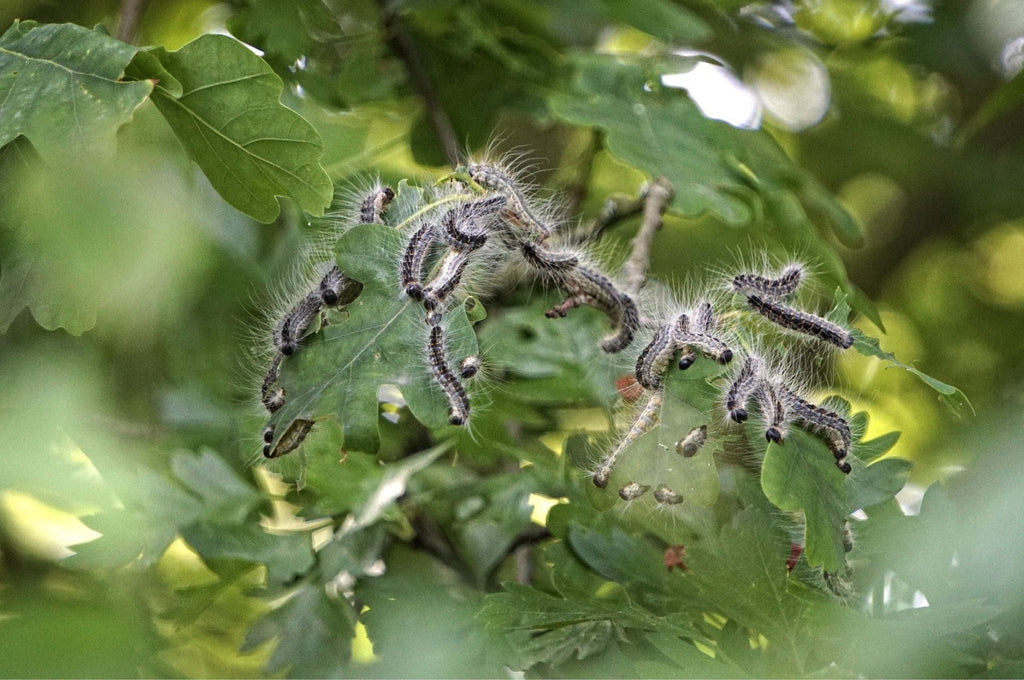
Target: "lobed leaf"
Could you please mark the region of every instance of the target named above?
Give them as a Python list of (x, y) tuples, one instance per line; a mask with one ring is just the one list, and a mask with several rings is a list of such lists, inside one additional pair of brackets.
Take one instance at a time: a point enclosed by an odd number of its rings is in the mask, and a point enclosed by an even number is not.
[[(269, 423), (275, 426), (275, 443), (294, 419), (317, 420), (337, 415), (344, 431), (344, 446), (350, 450), (374, 453), (379, 447), (378, 391), (382, 383), (397, 386), (413, 414), (425, 426), (437, 429), (447, 422), (447, 400), (434, 380), (427, 361), (428, 327), (425, 323), (423, 307), (400, 291), (397, 265), (408, 236), (400, 229), (384, 225), (365, 224), (352, 228), (339, 239), (336, 248), (338, 266), (350, 277), (364, 284), (361, 295), (346, 308), (347, 317), (327, 326), (306, 340), (302, 349), (283, 363), (280, 383), (286, 391), (287, 403), (270, 417)], [(446, 313), (447, 345), (453, 364), (477, 352), (476, 339), (462, 305)]]
[(242, 43), (222, 35), (204, 35), (172, 53), (157, 47), (152, 53), (181, 87), (180, 91), (162, 81), (153, 92), (153, 100), (193, 159), (201, 167), (213, 186), (230, 204), (259, 221), (271, 222), (281, 211), (275, 197), (288, 196), (309, 213), (320, 216), (333, 198), (333, 183), (318, 162), (324, 146), (316, 130), (300, 116), (279, 102), (283, 84), (269, 66)]
[(149, 80), (125, 81), (125, 69), (140, 50), (98, 31), (70, 24), (38, 24), (33, 21), (16, 21), (0, 38), (0, 146), (6, 145), (20, 135), (26, 137), (45, 160), (58, 160), (64, 154), (97, 145), (112, 145), (117, 129), (131, 120), (134, 111), (150, 96), (154, 84)]

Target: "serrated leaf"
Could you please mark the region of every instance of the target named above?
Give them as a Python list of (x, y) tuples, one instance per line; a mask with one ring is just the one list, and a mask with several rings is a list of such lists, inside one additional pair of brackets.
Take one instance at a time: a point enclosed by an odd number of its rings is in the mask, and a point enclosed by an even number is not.
[(227, 524), (219, 522), (199, 522), (183, 529), (181, 533), (183, 539), (205, 560), (239, 560), (265, 565), (267, 569), (267, 579), (271, 584), (282, 585), (291, 583), (296, 577), (308, 571), (314, 562), (310, 536), (305, 533), (299, 533), (276, 535), (265, 532), (258, 524)]
[[(761, 479), (763, 492), (771, 502), (781, 509), (791, 511), (802, 510), (805, 518), (805, 554), (809, 563), (830, 572), (837, 572), (843, 563), (843, 548), (841, 539), (842, 523), (850, 511), (844, 484), (846, 476), (836, 466), (833, 456), (820, 438), (798, 430), (791, 430), (783, 446), (769, 443), (763, 462)], [(852, 475), (860, 474), (862, 468), (852, 455), (849, 459), (854, 468)]]
[(180, 453), (173, 456), (171, 466), (174, 473), (188, 488), (199, 496), (207, 510), (207, 514), (222, 521), (241, 521), (248, 513), (254, 504), (261, 500), (259, 492), (253, 487), (245, 482), (218, 456), (206, 448), (199, 456), (186, 453)]
[(16, 21), (0, 39), (0, 147), (23, 134), (46, 160), (56, 160), (65, 153), (96, 145), (112, 145), (117, 129), (131, 120), (134, 110), (148, 98), (154, 85), (149, 81), (127, 82), (123, 80), (125, 69), (139, 49), (96, 31), (71, 24), (38, 24), (32, 21)]
[(270, 222), (280, 213), (277, 196), (291, 197), (308, 213), (319, 215), (331, 204), (334, 185), (319, 163), (323, 144), (316, 130), (300, 116), (279, 102), (283, 84), (267, 64), (237, 40), (222, 35), (205, 35), (174, 52), (154, 50), (153, 54), (183, 88), (179, 96), (174, 89), (158, 84), (151, 97), (190, 155), (203, 170), (213, 186), (230, 204), (259, 221)]
[[(759, 204), (782, 190), (795, 190), (805, 205), (810, 203), (840, 238), (849, 239), (857, 227), (824, 187), (796, 166), (764, 130), (742, 130), (704, 116), (693, 101), (680, 91), (661, 87), (659, 65), (625, 62), (621, 57), (577, 56), (579, 74), (573, 91), (555, 95), (551, 102), (556, 115), (572, 124), (599, 127), (605, 131), (607, 148), (619, 158), (653, 176), (665, 176), (675, 188), (674, 208), (691, 217), (710, 211), (730, 225), (745, 225), (764, 207)], [(794, 223), (810, 235), (805, 215)]]
[(265, 668), (265, 672), (273, 674), (286, 670), (288, 677), (341, 677), (345, 675), (355, 633), (356, 614), (349, 603), (341, 598), (329, 596), (323, 585), (306, 583), (294, 590), (286, 603), (270, 612), (249, 630), (241, 651), (248, 651), (274, 638), (278, 642)]
[[(858, 329), (852, 329), (851, 333), (854, 339), (853, 349), (864, 356), (875, 357), (887, 362), (891, 365), (905, 370), (915, 375), (926, 384), (941, 395), (941, 400), (952, 413), (959, 414), (965, 406), (973, 412), (973, 407), (964, 393), (955, 387), (942, 382), (920, 371), (897, 360), (893, 354), (882, 350), (878, 339), (867, 335)], [(835, 306), (827, 317), (832, 320), (841, 320), (844, 325), (850, 314), (849, 304), (841, 293), (837, 292)], [(881, 328), (880, 320), (875, 323)]]
[[(305, 341), (303, 348), (282, 364), (280, 384), (286, 389), (287, 403), (269, 419), (279, 439), (294, 419), (318, 420), (336, 414), (344, 430), (344, 444), (349, 450), (375, 452), (379, 446), (378, 391), (381, 384), (397, 385), (416, 419), (429, 428), (439, 428), (447, 422), (447, 400), (431, 374), (427, 359), (428, 331), (422, 306), (401, 292), (396, 267), (408, 235), (393, 226), (367, 224), (352, 228), (337, 241), (337, 263), (347, 275), (363, 284), (362, 294), (347, 307), (347, 318), (327, 326)], [(476, 339), (462, 305), (445, 315), (447, 347), (453, 363), (477, 352)], [(472, 403), (472, 388), (467, 388)]]
[(808, 602), (789, 592), (786, 562), (789, 550), (789, 538), (769, 514), (752, 508), (738, 512), (731, 525), (723, 528), (717, 539), (688, 546), (689, 577), (693, 580), (699, 592), (710, 606), (749, 630), (764, 635), (787, 665), (777, 671), (780, 675), (796, 675), (796, 669), (804, 668), (803, 660), (812, 650), (805, 644), (807, 633), (802, 617)]

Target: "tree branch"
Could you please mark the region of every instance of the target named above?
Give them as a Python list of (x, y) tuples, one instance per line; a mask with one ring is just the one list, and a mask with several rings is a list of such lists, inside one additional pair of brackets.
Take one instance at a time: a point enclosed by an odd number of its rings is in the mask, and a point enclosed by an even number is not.
[(639, 230), (631, 242), (631, 253), (623, 267), (624, 286), (627, 293), (635, 296), (644, 285), (649, 264), (651, 247), (655, 234), (662, 226), (664, 214), (674, 195), (674, 189), (667, 179), (658, 176), (647, 186), (643, 195), (643, 217)]
[(460, 164), (460, 148), (454, 128), (448, 115), (441, 105), (432, 81), (422, 61), (414, 43), (404, 29), (394, 3), (387, 0), (378, 0), (383, 19), (383, 25), (389, 46), (403, 63), (415, 89), (423, 100), (429, 119), (448, 162), (454, 168)]
[(115, 38), (128, 43), (133, 43), (136, 37), (146, 2), (146, 0), (122, 0), (120, 5), (119, 14), (119, 20)]

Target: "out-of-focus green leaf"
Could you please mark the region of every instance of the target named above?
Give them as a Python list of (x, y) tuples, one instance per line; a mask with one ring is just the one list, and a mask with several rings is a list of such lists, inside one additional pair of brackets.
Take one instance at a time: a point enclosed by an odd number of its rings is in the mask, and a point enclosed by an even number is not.
[(281, 211), (275, 197), (286, 196), (295, 200), (301, 208), (319, 216), (331, 202), (334, 190), (330, 179), (319, 163), (323, 147), (319, 135), (303, 118), (279, 102), (283, 84), (267, 64), (240, 42), (226, 36), (206, 35), (173, 52), (156, 49), (152, 52), (164, 67), (182, 86), (181, 94), (157, 84), (153, 100), (192, 157), (200, 166), (218, 192), (234, 207), (260, 221), (271, 222)]
[[(842, 523), (850, 511), (844, 486), (845, 475), (837, 468), (833, 457), (821, 439), (799, 430), (790, 431), (783, 446), (772, 443), (768, 445), (762, 468), (762, 487), (769, 500), (779, 508), (790, 511), (803, 510), (806, 525), (805, 552), (809, 563), (831, 572), (838, 572), (843, 560), (843, 548), (841, 539)], [(849, 460), (854, 466), (854, 474), (860, 474), (861, 468), (851, 456)]]
[(670, 46), (698, 44), (712, 36), (710, 27), (695, 14), (679, 4), (658, 0), (642, 3), (623, 3), (612, 0), (601, 0), (599, 3), (606, 17), (628, 24), (664, 41)]
[[(433, 377), (427, 360), (429, 328), (424, 322), (423, 306), (402, 293), (397, 267), (408, 238), (416, 226), (401, 222), (419, 209), (420, 190), (404, 185), (387, 215), (400, 226), (366, 224), (352, 228), (339, 239), (336, 248), (338, 266), (349, 276), (363, 284), (362, 294), (347, 307), (347, 315), (306, 340), (301, 350), (283, 362), (280, 383), (287, 393), (287, 403), (268, 420), (275, 426), (275, 443), (285, 433), (287, 424), (296, 419), (316, 420), (337, 414), (344, 430), (344, 444), (349, 450), (375, 452), (379, 445), (377, 391), (383, 383), (398, 386), (416, 419), (434, 429), (447, 421), (447, 400)], [(476, 340), (463, 305), (445, 314), (446, 344), (455, 366), (464, 357), (477, 354)]]
[(749, 630), (765, 636), (779, 663), (775, 670), (784, 675), (796, 674), (812, 650), (803, 643), (808, 634), (802, 616), (808, 604), (806, 599), (789, 592), (786, 562), (790, 547), (789, 538), (765, 511), (747, 509), (737, 514), (730, 525), (724, 527), (718, 537), (708, 542), (700, 542), (687, 547), (688, 576), (694, 580), (697, 589), (711, 608), (740, 623)]
[[(765, 131), (740, 130), (722, 122), (706, 118), (684, 93), (660, 86), (660, 73), (638, 62), (630, 63), (618, 58), (598, 56), (577, 56), (579, 74), (572, 92), (555, 94), (551, 102), (557, 116), (573, 124), (595, 126), (605, 131), (608, 149), (618, 157), (653, 176), (665, 176), (675, 188), (674, 206), (685, 215), (694, 216), (710, 211), (730, 225), (747, 225), (760, 209), (748, 201), (762, 201), (781, 190), (796, 190), (805, 204), (813, 205), (831, 230), (852, 245), (857, 227), (824, 187), (796, 166)], [(808, 233), (809, 225), (804, 216), (797, 225)]]
[(12, 322), (25, 307), (30, 307), (33, 317), (39, 325), (48, 330), (63, 328), (71, 335), (80, 336), (95, 325), (97, 316), (95, 307), (81, 305), (75, 297), (57, 294), (49, 287), (48, 267), (43, 265), (41, 256), (27, 251), (20, 246), (4, 252), (3, 268), (0, 272), (0, 333), (6, 332)]
[(148, 80), (129, 82), (123, 80), (126, 68), (139, 49), (101, 33), (71, 24), (54, 24), (40, 25), (32, 21), (16, 21), (0, 39), (0, 147), (22, 135), (29, 139), (45, 160), (58, 160), (63, 154), (94, 146), (111, 145), (118, 128), (131, 120), (133, 113), (150, 95), (154, 84)]
[(182, 538), (205, 560), (236, 560), (265, 565), (267, 569), (267, 581), (274, 585), (285, 585), (290, 583), (298, 576), (309, 570), (314, 561), (310, 537), (307, 533), (279, 534), (266, 533), (258, 524), (235, 524), (222, 522), (206, 521), (193, 524), (182, 530)]
[(865, 508), (890, 499), (903, 488), (906, 482), (912, 463), (906, 460), (890, 458), (875, 463), (860, 469), (856, 475), (851, 475), (846, 484), (848, 500), (851, 510)]
[(351, 656), (352, 640), (355, 634), (356, 612), (344, 598), (329, 593), (322, 584), (305, 583), (290, 592), (288, 601), (259, 620), (248, 633), (242, 651), (252, 650), (264, 642), (276, 639), (277, 645), (264, 671), (273, 674), (287, 671), (287, 677), (340, 677), (346, 674), (347, 665)]

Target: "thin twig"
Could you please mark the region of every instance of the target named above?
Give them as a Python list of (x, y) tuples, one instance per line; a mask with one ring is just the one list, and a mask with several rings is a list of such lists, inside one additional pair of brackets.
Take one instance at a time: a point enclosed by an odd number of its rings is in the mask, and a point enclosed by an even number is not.
[(117, 39), (129, 43), (133, 43), (136, 37), (141, 20), (146, 0), (122, 0), (120, 5), (119, 14), (119, 20), (116, 35)]
[(459, 165), (460, 157), (458, 140), (452, 122), (442, 106), (430, 77), (413, 42), (401, 24), (395, 4), (386, 0), (378, 0), (383, 19), (383, 23), (389, 46), (404, 64), (413, 86), (422, 98), (429, 118), (446, 158), (453, 168)]
[(648, 185), (643, 197), (643, 218), (637, 234), (631, 241), (631, 253), (623, 268), (624, 287), (627, 293), (635, 296), (644, 285), (650, 261), (651, 246), (656, 232), (661, 228), (664, 214), (674, 195), (673, 188), (666, 178), (658, 177)]

